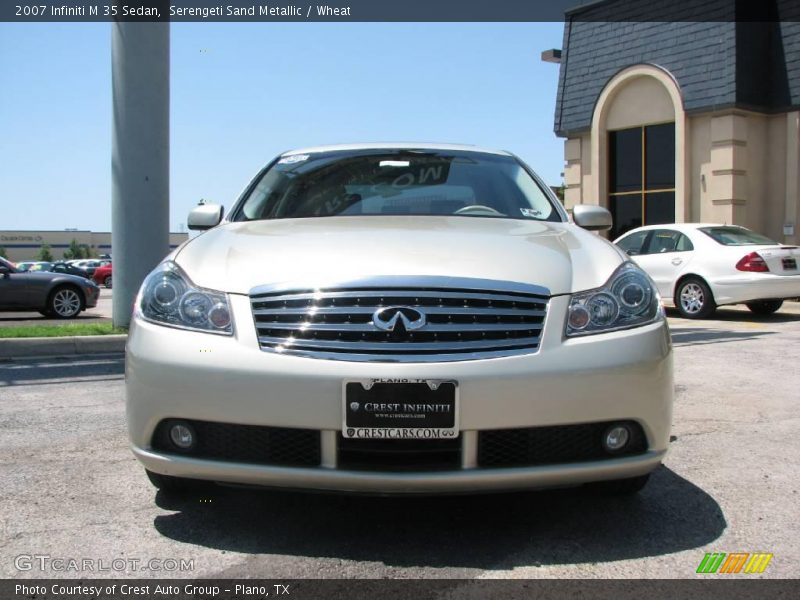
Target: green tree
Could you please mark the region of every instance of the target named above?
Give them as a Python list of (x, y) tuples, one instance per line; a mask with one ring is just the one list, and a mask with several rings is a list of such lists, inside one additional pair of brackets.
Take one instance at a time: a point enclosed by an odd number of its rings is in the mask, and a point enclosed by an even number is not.
[(7, 258), (8, 256), (7, 251), (4, 246), (0, 246), (0, 257)]
[(63, 254), (64, 260), (75, 260), (85, 258), (84, 247), (79, 244), (75, 238), (73, 238), (70, 243), (69, 247)]
[(38, 255), (38, 260), (41, 261), (52, 262), (54, 259), (53, 255), (52, 255), (50, 246), (47, 244), (43, 244), (40, 248)]

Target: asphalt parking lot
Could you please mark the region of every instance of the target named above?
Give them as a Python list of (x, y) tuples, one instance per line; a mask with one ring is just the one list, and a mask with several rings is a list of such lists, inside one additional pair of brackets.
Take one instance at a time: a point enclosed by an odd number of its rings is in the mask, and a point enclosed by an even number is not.
[[(179, 500), (155, 492), (127, 448), (123, 400), (123, 360), (121, 356), (0, 362), (0, 498), (3, 508), (0, 535), (0, 577), (107, 576), (261, 577), (266, 578), (347, 577), (523, 578), (552, 577), (692, 577), (705, 552), (769, 552), (775, 555), (764, 574), (746, 577), (800, 577), (800, 541), (796, 533), (800, 460), (800, 419), (797, 408), (800, 384), (800, 307), (794, 304), (770, 318), (756, 318), (742, 308), (722, 308), (713, 320), (692, 322), (672, 317), (677, 389), (671, 453), (643, 493), (633, 499), (597, 497), (580, 490), (434, 498), (370, 498), (218, 488), (202, 495)], [(18, 569), (18, 556), (38, 555), (60, 558), (111, 560), (192, 559), (193, 570), (185, 572), (114, 571), (82, 573)]]

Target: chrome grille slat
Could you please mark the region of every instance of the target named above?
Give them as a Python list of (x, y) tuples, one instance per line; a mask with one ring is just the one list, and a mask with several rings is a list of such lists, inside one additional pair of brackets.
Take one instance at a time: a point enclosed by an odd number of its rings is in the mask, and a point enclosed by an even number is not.
[[(376, 332), (373, 323), (341, 323), (337, 324), (297, 322), (288, 323), (282, 322), (257, 322), (261, 329), (275, 329), (297, 331), (370, 332)], [(533, 323), (482, 324), (466, 323), (464, 324), (430, 324), (425, 327), (424, 332), (440, 332), (491, 331), (510, 331), (541, 330), (542, 325)]]
[(259, 336), (259, 342), (263, 345), (267, 344), (282, 345), (289, 351), (294, 347), (325, 349), (340, 351), (352, 350), (356, 352), (374, 351), (389, 352), (406, 350), (423, 351), (435, 351), (450, 352), (462, 350), (471, 350), (525, 346), (534, 338), (520, 338), (508, 340), (493, 340), (462, 342), (380, 342), (376, 343), (360, 342), (348, 342), (308, 339), (296, 339), (289, 341), (285, 338)]
[(469, 360), (534, 353), (538, 350), (549, 301), (549, 292), (544, 288), (511, 282), (423, 277), (418, 288), (414, 284), (414, 278), (406, 278), (403, 285), (390, 285), (387, 277), (319, 289), (309, 286), (260, 287), (251, 292), (250, 300), (259, 346), (264, 351), (314, 358), (359, 361), (396, 362)]
[[(399, 290), (355, 290), (327, 292), (322, 295), (317, 291), (291, 294), (266, 294), (252, 297), (253, 302), (276, 302), (304, 300), (313, 300), (321, 297), (337, 299), (342, 298), (378, 298), (386, 296), (405, 296), (415, 298), (440, 298), (464, 300), (487, 300), (486, 293), (466, 292), (455, 292), (451, 290)], [(492, 294), (491, 299), (497, 301), (532, 303), (545, 303), (547, 298), (538, 298), (530, 296), (516, 295)], [(281, 300), (275, 300), (276, 295)]]
[[(372, 314), (379, 306), (330, 307), (278, 308), (267, 309), (257, 308), (253, 309), (253, 313), (257, 316), (268, 315), (345, 314)], [(434, 307), (420, 306), (426, 314), (464, 314), (487, 315), (545, 316), (545, 310), (523, 310), (499, 308), (440, 307)], [(412, 302), (408, 306), (415, 306)]]

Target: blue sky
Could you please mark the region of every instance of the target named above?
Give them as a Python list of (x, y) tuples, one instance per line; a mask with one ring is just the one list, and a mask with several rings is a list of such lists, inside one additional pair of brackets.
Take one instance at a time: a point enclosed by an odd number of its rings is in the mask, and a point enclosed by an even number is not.
[[(357, 141), (420, 141), (472, 143), (516, 152), (550, 184), (560, 184), (563, 167), (563, 144), (552, 132), (558, 65), (540, 62), (541, 50), (561, 47), (563, 23), (453, 24), (416, 23), (408, 24), (370, 23), (327, 24), (202, 23), (171, 25), (171, 230), (178, 231), (197, 199), (204, 198), (230, 206), (256, 171), (279, 152), (300, 146)], [(0, 229), (110, 229), (111, 61), (109, 24), (4, 24), (0, 24), (0, 200), (3, 208)]]

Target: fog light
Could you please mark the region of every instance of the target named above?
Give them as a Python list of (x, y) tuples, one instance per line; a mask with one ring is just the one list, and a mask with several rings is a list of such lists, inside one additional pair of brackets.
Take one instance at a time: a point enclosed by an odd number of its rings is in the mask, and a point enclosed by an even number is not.
[(170, 431), (170, 438), (173, 444), (178, 448), (184, 450), (189, 450), (195, 445), (195, 435), (193, 429), (190, 425), (183, 423), (178, 423), (171, 426)]
[(604, 433), (603, 440), (603, 447), (608, 452), (618, 452), (626, 447), (631, 437), (630, 429), (624, 425), (613, 425)]

